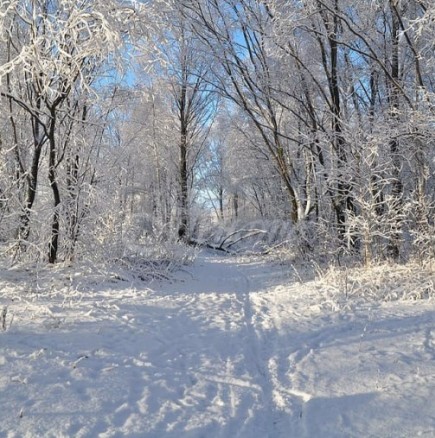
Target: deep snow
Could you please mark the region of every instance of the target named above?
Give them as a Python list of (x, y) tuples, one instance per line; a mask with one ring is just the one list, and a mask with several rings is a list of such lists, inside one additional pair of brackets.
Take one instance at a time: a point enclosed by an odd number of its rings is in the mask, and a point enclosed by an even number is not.
[(330, 295), (315, 282), (299, 283), (288, 268), (259, 258), (230, 257), (204, 252), (193, 265), (179, 272), (174, 280), (139, 284), (90, 282), (67, 270), (55, 269), (36, 279), (35, 273), (10, 270), (1, 272), (0, 306), (7, 306), (6, 331), (0, 332), (0, 437), (223, 437), (435, 437), (435, 304), (433, 299), (382, 303), (362, 302), (345, 310), (334, 310)]

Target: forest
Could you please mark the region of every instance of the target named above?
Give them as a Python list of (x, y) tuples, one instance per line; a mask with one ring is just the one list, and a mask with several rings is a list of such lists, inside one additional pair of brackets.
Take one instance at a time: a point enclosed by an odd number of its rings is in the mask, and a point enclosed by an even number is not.
[(383, 261), (429, 260), (435, 253), (434, 202), (435, 134), (435, 5), (429, 0), (141, 0), (2, 0), (0, 4), (0, 238), (2, 254), (13, 264), (27, 261), (49, 263), (94, 260), (168, 257), (174, 246), (206, 244), (229, 252), (245, 246), (263, 253), (285, 247), (299, 256), (332, 261), (350, 259), (366, 266)]
[(40, 438), (348, 438), (435, 437), (435, 0), (0, 0), (0, 437)]

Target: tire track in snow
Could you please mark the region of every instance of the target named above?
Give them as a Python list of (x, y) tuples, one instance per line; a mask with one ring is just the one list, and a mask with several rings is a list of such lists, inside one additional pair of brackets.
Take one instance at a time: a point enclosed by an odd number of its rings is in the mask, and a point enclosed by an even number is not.
[(255, 317), (257, 327), (256, 331), (260, 342), (266, 349), (263, 360), (267, 362), (267, 372), (270, 384), (270, 393), (271, 407), (270, 412), (273, 423), (274, 433), (270, 437), (286, 437), (291, 436), (304, 437), (308, 436), (306, 409), (314, 395), (297, 388), (300, 370), (300, 364), (313, 354), (313, 350), (309, 344), (305, 342), (304, 337), (297, 333), (292, 333), (278, 325), (276, 317), (281, 311), (290, 312), (295, 318), (297, 314), (295, 303), (290, 302), (290, 308), (284, 309), (282, 305), (274, 302), (273, 293), (265, 289), (255, 296), (253, 305), (254, 309), (252, 312)]
[(252, 285), (248, 276), (239, 271), (242, 282), (238, 296), (239, 301), (242, 302), (245, 327), (247, 335), (246, 349), (245, 356), (252, 357), (252, 362), (246, 357), (246, 364), (252, 363), (250, 370), (253, 376), (257, 375), (261, 378), (257, 385), (261, 388), (261, 418), (256, 426), (262, 431), (261, 436), (268, 437), (276, 437), (280, 436), (278, 427), (283, 415), (283, 411), (279, 410), (275, 401), (276, 382), (274, 377), (271, 373), (269, 366), (274, 347), (275, 342), (260, 335), (259, 331), (255, 328), (254, 319), (255, 313), (251, 302)]
[(14, 314), (20, 316), (3, 335), (0, 356), (2, 393), (11, 395), (3, 406), (0, 436), (34, 436), (31, 431), (38, 431), (41, 436), (125, 436), (141, 438), (251, 438), (383, 436), (432, 436), (434, 420), (433, 406), (435, 343), (433, 303), (394, 303), (374, 308), (361, 308), (358, 312), (325, 313), (318, 290), (281, 284), (282, 277), (273, 265), (254, 260), (206, 255), (177, 282), (158, 282), (155, 289), (94, 289), (73, 296), (69, 304), (57, 295), (26, 296), (34, 301), (15, 302)]

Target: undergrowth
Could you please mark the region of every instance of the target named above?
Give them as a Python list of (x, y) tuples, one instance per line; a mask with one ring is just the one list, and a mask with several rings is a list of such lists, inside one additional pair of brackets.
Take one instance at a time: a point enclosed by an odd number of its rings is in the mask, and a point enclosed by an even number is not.
[(400, 300), (418, 300), (435, 298), (435, 264), (432, 260), (422, 264), (416, 261), (410, 261), (405, 264), (384, 263), (368, 267), (344, 267), (330, 266), (324, 269), (317, 268), (317, 280), (319, 284), (335, 302), (342, 303), (354, 301), (385, 302)]

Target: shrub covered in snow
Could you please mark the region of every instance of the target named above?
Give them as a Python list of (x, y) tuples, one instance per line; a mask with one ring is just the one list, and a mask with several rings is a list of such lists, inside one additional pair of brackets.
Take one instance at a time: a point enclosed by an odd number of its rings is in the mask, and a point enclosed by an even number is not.
[(323, 293), (329, 296), (339, 306), (351, 305), (352, 302), (365, 301), (376, 302), (402, 300), (415, 300), (435, 298), (435, 265), (434, 261), (422, 264), (412, 261), (402, 265), (396, 264), (381, 264), (369, 267), (354, 267), (350, 268), (333, 266), (317, 270), (319, 285)]

